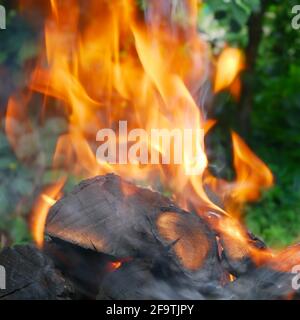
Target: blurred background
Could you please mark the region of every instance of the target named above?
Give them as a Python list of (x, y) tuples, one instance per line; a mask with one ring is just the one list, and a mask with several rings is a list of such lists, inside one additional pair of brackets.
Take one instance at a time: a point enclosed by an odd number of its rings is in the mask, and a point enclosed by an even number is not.
[[(211, 133), (208, 142), (213, 150), (215, 164), (219, 169), (218, 175), (231, 179), (233, 174), (229, 147), (230, 141), (230, 130), (233, 129), (241, 135), (256, 154), (267, 164), (274, 174), (277, 183), (272, 189), (265, 192), (261, 200), (247, 206), (243, 218), (251, 231), (262, 238), (266, 243), (274, 248), (279, 248), (300, 240), (300, 56), (300, 30), (293, 30), (291, 23), (293, 17), (292, 8), (297, 4), (297, 0), (276, 1), (264, 0), (208, 0), (199, 6), (199, 30), (211, 45), (213, 52), (216, 56), (225, 45), (241, 48), (245, 53), (248, 68), (242, 74), (242, 91), (239, 99), (232, 98), (228, 92), (219, 93), (214, 100), (208, 116), (218, 120), (218, 125)], [(31, 12), (30, 17), (19, 13), (17, 1), (7, 0), (0, 0), (0, 5), (6, 6), (7, 30), (0, 30), (0, 111), (1, 119), (0, 144), (0, 246), (30, 241), (27, 218), (35, 198), (42, 186), (55, 180), (56, 173), (52, 170), (47, 156), (54, 148), (57, 135), (66, 125), (61, 118), (50, 121), (39, 128), (43, 141), (36, 141), (45, 152), (33, 166), (22, 165), (16, 158), (5, 136), (4, 129), (4, 119), (7, 103), (10, 95), (24, 87), (40, 51), (41, 38), (43, 33), (43, 18), (40, 12)], [(70, 177), (66, 189), (71, 188), (80, 178)], [(25, 151), (35, 153), (35, 146), (24, 145)], [(146, 7), (147, 1), (138, 0), (142, 9)]]

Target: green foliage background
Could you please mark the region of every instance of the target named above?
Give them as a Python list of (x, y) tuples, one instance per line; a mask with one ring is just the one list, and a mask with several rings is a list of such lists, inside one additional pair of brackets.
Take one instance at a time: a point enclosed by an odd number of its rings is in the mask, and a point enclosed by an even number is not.
[(292, 18), (291, 9), (298, 1), (285, 1), (278, 4), (271, 4), (266, 14), (264, 25), (264, 36), (260, 48), (256, 69), (256, 75), (257, 81), (255, 85), (256, 91), (254, 109), (251, 115), (251, 120), (254, 128), (251, 140), (254, 147), (271, 167), (276, 177), (276, 187), (264, 196), (262, 202), (248, 209), (247, 220), (253, 231), (259, 233), (272, 245), (284, 245), (299, 240), (300, 230), (300, 106), (300, 30), (293, 30), (290, 22)]
[[(253, 108), (249, 119), (251, 130), (244, 133), (237, 120), (229, 125), (241, 133), (252, 148), (268, 165), (272, 170), (276, 179), (276, 186), (264, 194), (261, 201), (247, 207), (245, 219), (251, 231), (260, 236), (270, 245), (274, 247), (281, 247), (300, 240), (300, 118), (300, 31), (292, 28), (292, 8), (299, 1), (290, 0), (286, 1), (266, 1), (267, 7), (263, 20), (263, 33), (255, 66), (254, 75), (252, 81), (254, 96)], [(212, 33), (212, 40), (218, 43), (225, 41), (232, 45), (246, 49), (248, 44), (247, 29), (247, 22), (251, 13), (259, 11), (262, 1), (216, 1), (206, 1), (206, 11), (215, 18), (213, 28), (208, 28), (208, 34)], [(240, 106), (232, 101), (223, 102), (223, 109), (238, 113)], [(218, 37), (214, 37), (214, 30), (226, 30)], [(205, 16), (202, 16), (205, 28)]]

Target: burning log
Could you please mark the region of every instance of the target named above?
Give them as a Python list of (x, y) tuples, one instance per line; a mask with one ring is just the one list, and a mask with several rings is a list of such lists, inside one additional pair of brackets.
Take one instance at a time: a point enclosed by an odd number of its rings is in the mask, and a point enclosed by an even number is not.
[(300, 298), (299, 273), (298, 275), (294, 272), (296, 266), (299, 272), (300, 252), (300, 246), (296, 245), (289, 248), (262, 266), (254, 269), (230, 284), (228, 286), (237, 298), (242, 299), (253, 300), (258, 299), (263, 300), (286, 299), (295, 299), (299, 300)]
[[(191, 212), (184, 211), (170, 200), (160, 194), (125, 181), (117, 176), (111, 174), (83, 181), (69, 194), (56, 203), (49, 212), (46, 228), (47, 240), (42, 253), (32, 246), (24, 246), (3, 250), (0, 254), (0, 265), (6, 266), (8, 289), (1, 294), (1, 299), (68, 299), (72, 298), (109, 299), (274, 299), (299, 298), (299, 290), (291, 285), (296, 277), (292, 272), (293, 267), (300, 263), (300, 249), (296, 246), (273, 258), (269, 257), (263, 264), (258, 265), (248, 252), (250, 248), (242, 246), (243, 242), (231, 242), (227, 235), (217, 233), (205, 219)], [(249, 234), (249, 240), (257, 250), (266, 250), (260, 240)]]
[[(161, 281), (167, 283), (172, 278), (176, 281), (179, 277), (183, 282), (196, 283), (208, 279), (212, 281), (220, 282), (226, 275), (221, 266), (218, 256), (218, 249), (215, 234), (201, 218), (195, 214), (186, 212), (178, 207), (170, 200), (158, 193), (148, 189), (140, 188), (114, 175), (106, 175), (82, 182), (71, 194), (57, 202), (50, 211), (48, 217), (46, 231), (49, 236), (62, 239), (87, 249), (94, 250), (114, 257), (120, 261), (124, 261), (121, 274), (127, 269), (129, 274), (134, 274), (133, 270), (141, 270), (144, 280), (148, 279), (152, 283), (150, 275), (154, 273), (157, 277), (161, 277)], [(131, 279), (136, 283), (139, 279)], [(139, 278), (139, 271), (135, 274)]]
[[(49, 212), (46, 228), (47, 234), (70, 242), (86, 248), (113, 255), (122, 258), (127, 258), (135, 255), (158, 256), (167, 249), (168, 254), (175, 254), (180, 262), (179, 267), (183, 270), (196, 270), (211, 259), (216, 256), (217, 247), (214, 234), (199, 216), (185, 211), (176, 206), (172, 201), (158, 193), (148, 189), (140, 188), (131, 183), (125, 181), (117, 176), (110, 174), (82, 182), (73, 192), (56, 203)], [(157, 246), (162, 250), (157, 252)], [(189, 251), (188, 247), (194, 249)]]

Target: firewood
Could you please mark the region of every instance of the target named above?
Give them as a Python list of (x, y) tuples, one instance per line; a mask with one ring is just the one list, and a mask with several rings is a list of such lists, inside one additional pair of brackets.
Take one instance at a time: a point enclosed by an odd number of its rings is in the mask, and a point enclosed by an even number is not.
[(6, 284), (6, 289), (0, 291), (0, 300), (32, 300), (39, 299), (47, 300), (70, 299), (72, 295), (73, 291), (71, 284), (62, 277), (59, 271), (54, 269), (52, 261), (36, 248), (32, 245), (26, 245), (22, 246), (17, 246), (13, 248), (5, 248), (0, 253), (0, 265), (4, 267), (6, 272), (5, 282)]
[(205, 222), (198, 215), (184, 211), (178, 207), (169, 199), (156, 192), (144, 188), (140, 188), (111, 174), (104, 176), (98, 177), (82, 182), (75, 190), (55, 204), (49, 213), (46, 230), (47, 234), (70, 242), (85, 248), (105, 253), (120, 259), (133, 259), (137, 257), (153, 261), (162, 257), (168, 257), (170, 265), (177, 270), (195, 276), (199, 272), (204, 273), (217, 279), (224, 276), (218, 260), (216, 237)]
[(76, 298), (89, 299), (96, 299), (101, 284), (105, 276), (114, 271), (118, 263), (115, 258), (109, 255), (89, 249), (85, 249), (80, 246), (55, 238), (50, 238), (45, 244), (44, 251), (53, 261), (56, 269), (61, 271), (62, 275), (71, 282), (76, 293)]
[[(227, 286), (227, 287), (233, 294), (236, 299), (259, 300), (291, 299), (300, 300), (300, 278), (299, 274), (300, 268), (300, 244), (286, 249), (263, 266), (253, 269), (249, 272)], [(298, 273), (293, 270), (297, 266), (297, 270), (295, 269)]]
[[(294, 290), (280, 290), (284, 281), (288, 286), (291, 275), (288, 271), (277, 271), (268, 265), (257, 268), (247, 253), (247, 249), (239, 246), (233, 249), (224, 235), (217, 234), (196, 214), (182, 210), (169, 199), (156, 192), (137, 186), (111, 174), (106, 176), (97, 177), (83, 182), (71, 193), (59, 201), (50, 211), (47, 222), (46, 234), (65, 240), (86, 249), (100, 252), (122, 262), (122, 267), (106, 275), (97, 282), (99, 286), (98, 299), (178, 299), (227, 298), (244, 297), (248, 287), (252, 287), (257, 297), (265, 296), (262, 276), (280, 284), (275, 296), (283, 298)], [(258, 249), (265, 250), (264, 242), (249, 233), (249, 242)], [(222, 286), (228, 279), (230, 271), (239, 279), (231, 285)], [(219, 244), (223, 245), (223, 253), (219, 254)], [(270, 291), (269, 296), (274, 297)]]
[[(241, 243), (223, 234), (218, 233), (208, 222), (194, 213), (182, 210), (174, 202), (160, 194), (149, 189), (141, 188), (114, 175), (107, 175), (84, 181), (52, 207), (49, 213), (46, 226), (46, 241), (42, 252), (30, 245), (7, 248), (0, 252), (0, 264), (7, 269), (7, 289), (0, 292), (0, 299), (126, 299), (274, 299), (299, 298), (299, 288), (292, 286), (297, 276), (293, 272), (293, 267), (300, 264), (300, 247), (296, 246), (288, 249), (280, 255), (268, 260), (259, 266), (254, 263)], [(249, 233), (249, 242), (258, 250), (266, 250), (264, 243)], [(230, 276), (229, 272), (237, 278), (233, 282)]]

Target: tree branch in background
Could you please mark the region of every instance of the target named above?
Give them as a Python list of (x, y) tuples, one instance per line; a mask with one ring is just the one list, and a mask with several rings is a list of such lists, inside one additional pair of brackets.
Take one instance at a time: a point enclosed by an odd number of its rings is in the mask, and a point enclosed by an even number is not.
[(251, 130), (250, 117), (254, 101), (254, 92), (255, 74), (255, 70), (256, 62), (263, 33), (263, 23), (265, 14), (269, 4), (270, 4), (270, 0), (262, 0), (261, 3), (260, 10), (252, 13), (248, 21), (248, 44), (246, 50), (247, 69), (244, 75), (241, 98), (239, 108), (239, 118), (241, 131), (245, 134)]

